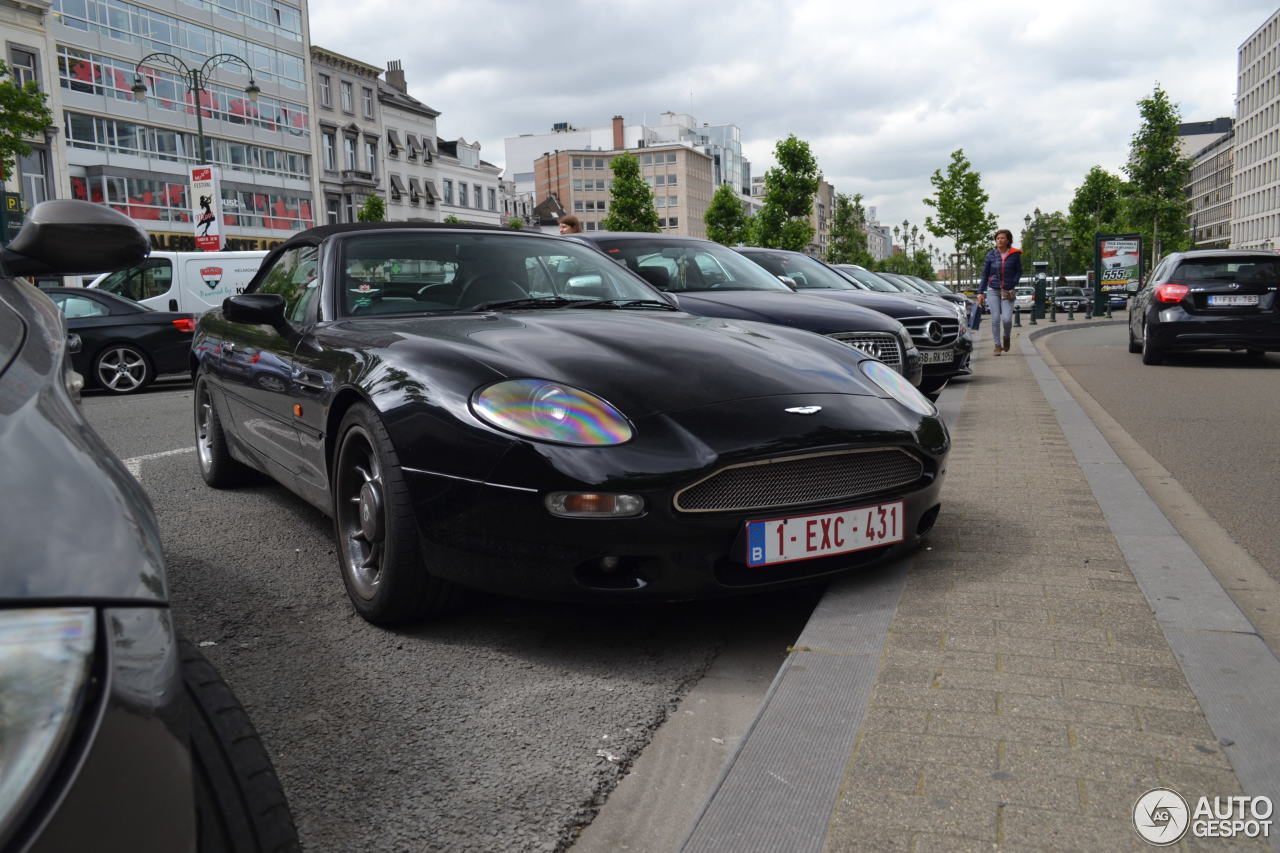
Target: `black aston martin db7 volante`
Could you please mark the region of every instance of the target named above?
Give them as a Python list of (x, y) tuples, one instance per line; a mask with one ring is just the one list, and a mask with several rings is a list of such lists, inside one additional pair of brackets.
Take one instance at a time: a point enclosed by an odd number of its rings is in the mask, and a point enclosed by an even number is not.
[[(329, 225), (300, 233), (272, 251), (247, 289), (201, 317), (192, 351), (199, 471), (210, 486), (231, 486), (248, 467), (265, 472), (334, 518), (341, 574), (357, 612), (377, 624), (425, 617), (448, 607), (460, 586), (554, 599), (669, 600), (766, 589), (820, 579), (910, 548), (934, 525), (950, 439), (932, 404), (900, 374), (854, 348), (808, 331), (742, 320), (692, 316), (628, 269), (578, 240), (492, 228), (406, 223)], [(288, 366), (286, 383), (252, 383), (247, 372), (219, 368), (244, 347)]]

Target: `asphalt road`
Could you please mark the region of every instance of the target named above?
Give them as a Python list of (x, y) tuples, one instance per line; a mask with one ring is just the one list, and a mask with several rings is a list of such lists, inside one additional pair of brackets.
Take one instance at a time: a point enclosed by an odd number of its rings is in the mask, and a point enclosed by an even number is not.
[(86, 394), (83, 411), (114, 451), (136, 471), (157, 509), (169, 565), (173, 606), (180, 629), (200, 645), (244, 702), (274, 757), (306, 849), (313, 851), (553, 851), (567, 848), (678, 703), (723, 654), (751, 656), (745, 668), (768, 681), (808, 619), (819, 590), (710, 603), (626, 608), (554, 605), (479, 595), (452, 618), (407, 630), (389, 631), (365, 624), (350, 608), (338, 574), (329, 519), (270, 482), (225, 492), (205, 488), (194, 467), (190, 383), (170, 383), (130, 398)]
[(1209, 351), (1169, 355), (1162, 366), (1142, 365), (1139, 356), (1128, 353), (1124, 324), (1079, 329), (1047, 336), (1040, 341), (1077, 382), (1153, 457), (1170, 472), (1195, 499), (1273, 578), (1280, 579), (1280, 538), (1276, 532), (1276, 507), (1280, 507), (1280, 371), (1280, 354), (1269, 354), (1263, 362), (1249, 363), (1241, 352)]

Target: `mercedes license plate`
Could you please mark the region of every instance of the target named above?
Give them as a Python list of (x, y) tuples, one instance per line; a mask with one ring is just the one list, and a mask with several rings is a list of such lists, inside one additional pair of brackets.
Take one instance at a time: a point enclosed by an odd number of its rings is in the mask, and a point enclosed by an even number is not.
[(1208, 296), (1208, 305), (1213, 306), (1250, 306), (1259, 304), (1259, 297), (1255, 294), (1243, 294), (1223, 295), (1215, 294)]
[(779, 564), (863, 550), (903, 541), (904, 503), (899, 501), (835, 512), (747, 522), (748, 551), (747, 562), (752, 566)]
[(945, 349), (943, 350), (920, 350), (922, 364), (950, 363), (954, 358), (954, 349)]

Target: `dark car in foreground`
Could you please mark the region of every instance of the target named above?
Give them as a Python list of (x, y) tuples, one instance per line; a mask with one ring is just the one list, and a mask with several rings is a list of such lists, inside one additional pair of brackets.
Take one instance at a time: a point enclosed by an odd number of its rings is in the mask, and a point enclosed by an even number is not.
[(1128, 351), (1141, 354), (1145, 364), (1160, 364), (1167, 352), (1201, 349), (1243, 350), (1250, 357), (1261, 358), (1269, 351), (1280, 351), (1280, 307), (1277, 303), (1277, 292), (1280, 287), (1280, 254), (1242, 250), (1198, 250), (1171, 254), (1162, 259), (1143, 286), (1133, 294), (1128, 315)]
[[(194, 413), (199, 471), (211, 487), (233, 486), (248, 468), (265, 472), (334, 519), (340, 573), (356, 611), (377, 624), (424, 618), (450, 608), (460, 587), (561, 600), (675, 600), (765, 590), (823, 579), (913, 547), (936, 520), (950, 436), (931, 403), (895, 371), (851, 346), (788, 326), (690, 315), (629, 270), (579, 240), (475, 226), (384, 223), (319, 227), (296, 235), (272, 251), (245, 292), (202, 316), (196, 332)], [(284, 391), (253, 385), (210, 362), (249, 343), (292, 364), (293, 381)]]
[(734, 251), (712, 241), (672, 234), (597, 232), (575, 235), (664, 291), (683, 311), (702, 316), (761, 321), (803, 329), (826, 336), (879, 358), (918, 386), (923, 376), (920, 355), (907, 329), (885, 314), (849, 304), (837, 306), (825, 300), (799, 294), (754, 263), (745, 260)]
[(923, 376), (918, 386), (922, 393), (934, 394), (940, 391), (951, 378), (968, 372), (967, 364), (972, 350), (972, 339), (959, 308), (864, 289), (822, 262), (803, 253), (783, 250), (746, 247), (735, 250), (775, 276), (793, 283), (798, 292), (821, 296), (883, 313), (903, 324), (920, 352)]
[(78, 372), (84, 376), (89, 387), (98, 387), (110, 394), (127, 394), (143, 390), (160, 374), (186, 373), (197, 314), (157, 311), (120, 295), (97, 289), (56, 287), (42, 291), (62, 310), (69, 331), (78, 335), (82, 342), (81, 351), (73, 356), (73, 362)]
[(63, 200), (40, 203), (0, 258), (0, 490), (7, 496), (0, 531), (7, 557), (0, 581), (0, 848), (7, 851), (282, 851), (298, 849), (295, 828), (268, 756), (242, 707), (199, 650), (176, 633), (156, 519), (145, 492), (83, 418), (68, 389), (73, 380), (63, 316), (45, 294), (14, 276), (71, 274), (129, 266), (148, 252), (146, 235), (127, 217), (103, 205)]

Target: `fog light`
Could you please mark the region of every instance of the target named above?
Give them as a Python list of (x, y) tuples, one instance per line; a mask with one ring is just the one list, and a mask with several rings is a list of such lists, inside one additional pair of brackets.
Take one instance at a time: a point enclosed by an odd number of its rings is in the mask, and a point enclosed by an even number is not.
[(644, 502), (641, 496), (622, 494), (556, 492), (547, 496), (545, 503), (551, 513), (558, 516), (579, 518), (588, 517), (627, 517), (641, 514), (644, 509)]
[(616, 570), (621, 562), (619, 557), (610, 555), (600, 559), (600, 567), (603, 571), (610, 572)]

